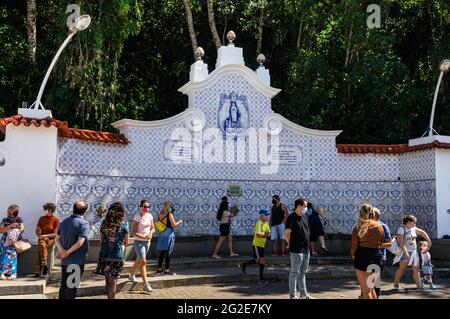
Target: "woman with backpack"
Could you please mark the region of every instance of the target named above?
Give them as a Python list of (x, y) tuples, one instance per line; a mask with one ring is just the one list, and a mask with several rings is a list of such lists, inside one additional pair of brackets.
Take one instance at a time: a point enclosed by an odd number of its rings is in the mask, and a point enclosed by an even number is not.
[(224, 196), (222, 200), (217, 213), (216, 218), (219, 222), (220, 237), (216, 245), (214, 253), (212, 257), (216, 259), (220, 259), (219, 253), (225, 240), (228, 239), (228, 245), (230, 257), (235, 257), (239, 255), (235, 253), (234, 254), (232, 246), (231, 226), (232, 214), (229, 209), (228, 197)]
[(174, 248), (175, 240), (174, 228), (175, 228), (183, 224), (182, 220), (175, 221), (174, 214), (174, 209), (172, 204), (170, 201), (166, 201), (163, 206), (158, 218), (157, 226), (156, 226), (159, 231), (161, 231), (158, 236), (157, 244), (158, 262), (157, 270), (156, 275), (160, 275), (163, 274), (162, 265), (165, 259), (165, 264), (164, 275), (174, 275), (176, 274), (170, 271), (170, 258)]
[(403, 218), (403, 225), (398, 230), (396, 234), (399, 251), (399, 253), (394, 260), (394, 264), (399, 261), (399, 267), (395, 274), (395, 279), (394, 288), (398, 290), (403, 290), (404, 288), (400, 285), (400, 281), (404, 273), (405, 269), (409, 266), (411, 266), (413, 271), (413, 278), (419, 290), (422, 286), (420, 279), (420, 268), (419, 257), (417, 247), (416, 238), (419, 236), (425, 239), (428, 244), (428, 248), (426, 249), (425, 254), (431, 247), (432, 243), (428, 234), (423, 230), (416, 227), (417, 218), (412, 215), (408, 215)]

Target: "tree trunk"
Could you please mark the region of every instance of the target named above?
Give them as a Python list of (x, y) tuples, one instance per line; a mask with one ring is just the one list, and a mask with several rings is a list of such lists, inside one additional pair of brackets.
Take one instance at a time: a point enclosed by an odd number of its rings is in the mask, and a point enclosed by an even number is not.
[(36, 14), (37, 16), (36, 1), (34, 0), (27, 0), (27, 26), (28, 46), (28, 50), (30, 59), (34, 62), (36, 62), (36, 49), (37, 45), (36, 36)]
[(229, 17), (225, 16), (225, 20), (224, 27), (222, 35), (222, 43), (226, 43), (225, 39), (228, 26), (228, 18)]
[(346, 58), (344, 67), (347, 68), (350, 62), (351, 46), (352, 37), (353, 33), (353, 22), (349, 33), (348, 41), (348, 45), (346, 51)]
[(195, 32), (193, 22), (192, 13), (188, 0), (183, 0), (187, 21), (190, 39), (191, 39), (192, 49), (193, 49), (194, 57), (195, 59), (195, 52), (198, 46)]
[(208, 19), (213, 39), (216, 49), (218, 49), (222, 46), (219, 35), (218, 34), (215, 21), (215, 18), (213, 6), (213, 0), (207, 0), (208, 15)]
[(299, 49), (301, 45), (302, 38), (303, 26), (303, 16), (302, 14), (299, 27), (299, 31), (297, 41), (297, 49)]
[(264, 9), (261, 9), (258, 26), (257, 42), (256, 53), (257, 55), (261, 53), (262, 43), (263, 32), (264, 20)]

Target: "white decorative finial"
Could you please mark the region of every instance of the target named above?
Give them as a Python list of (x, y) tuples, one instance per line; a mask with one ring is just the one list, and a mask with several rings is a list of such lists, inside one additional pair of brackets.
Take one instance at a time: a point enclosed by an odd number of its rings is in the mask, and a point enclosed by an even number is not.
[(256, 59), (259, 66), (256, 70), (256, 72), (258, 76), (261, 80), (265, 84), (270, 86), (270, 77), (269, 70), (267, 70), (264, 66), (265, 61), (266, 63), (266, 58), (264, 54), (260, 53), (261, 54), (258, 54)]
[(197, 47), (197, 49), (196, 49), (194, 54), (195, 56), (196, 61), (202, 61), (202, 59), (205, 53), (203, 48), (201, 47)]
[(227, 38), (229, 42), (228, 46), (229, 45), (235, 46), (234, 45), (233, 41), (234, 42), (236, 38), (236, 35), (234, 31), (229, 31), (227, 34)]
[(264, 54), (259, 54), (257, 57), (257, 63), (262, 67), (266, 60), (266, 58)]

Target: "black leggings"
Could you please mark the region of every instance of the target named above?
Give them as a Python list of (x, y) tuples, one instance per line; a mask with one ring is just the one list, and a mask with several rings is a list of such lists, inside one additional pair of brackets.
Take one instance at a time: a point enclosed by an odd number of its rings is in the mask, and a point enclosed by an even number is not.
[(168, 251), (161, 251), (159, 255), (158, 262), (158, 269), (161, 269), (164, 258), (165, 258), (165, 268), (167, 271), (170, 267), (170, 253), (169, 255)]

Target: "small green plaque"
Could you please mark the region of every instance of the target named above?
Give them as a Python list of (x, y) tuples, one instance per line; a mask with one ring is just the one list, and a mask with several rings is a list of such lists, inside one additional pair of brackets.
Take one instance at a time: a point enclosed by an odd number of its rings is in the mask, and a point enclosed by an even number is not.
[(241, 194), (241, 190), (240, 185), (232, 184), (233, 185), (228, 185), (227, 194), (229, 196), (240, 196)]

